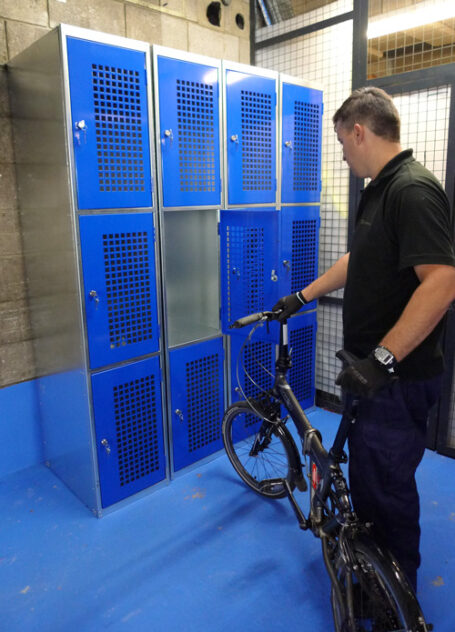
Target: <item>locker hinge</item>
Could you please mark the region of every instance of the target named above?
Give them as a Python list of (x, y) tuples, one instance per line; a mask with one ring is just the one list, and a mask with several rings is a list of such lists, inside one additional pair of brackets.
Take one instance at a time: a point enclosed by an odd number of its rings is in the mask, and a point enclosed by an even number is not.
[(217, 234), (220, 235), (220, 222), (217, 222)]
[(275, 191), (277, 191), (277, 180), (275, 177)]
[(147, 70), (145, 66), (144, 69), (144, 77), (145, 85), (148, 85), (148, 83)]

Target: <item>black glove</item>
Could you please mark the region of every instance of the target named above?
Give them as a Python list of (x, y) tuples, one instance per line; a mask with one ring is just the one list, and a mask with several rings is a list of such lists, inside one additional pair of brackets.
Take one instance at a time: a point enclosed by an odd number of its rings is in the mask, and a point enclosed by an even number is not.
[(281, 322), (287, 319), (292, 315), (302, 308), (308, 301), (304, 298), (301, 292), (299, 292), (283, 297), (276, 303), (272, 309), (274, 311), (282, 310), (282, 312), (277, 319)]
[(348, 392), (355, 395), (369, 398), (373, 397), (375, 393), (385, 386), (394, 378), (374, 357), (370, 356), (364, 359), (357, 360), (352, 364), (344, 368), (339, 374), (336, 380), (336, 384), (340, 386)]

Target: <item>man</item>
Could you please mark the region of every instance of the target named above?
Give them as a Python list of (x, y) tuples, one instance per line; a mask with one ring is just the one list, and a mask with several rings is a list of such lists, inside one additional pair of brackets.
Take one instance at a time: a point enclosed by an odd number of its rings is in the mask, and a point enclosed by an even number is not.
[(423, 456), (428, 413), (440, 394), (443, 359), (440, 339), (444, 315), (455, 296), (455, 267), (449, 203), (441, 186), (434, 176), (412, 157), (412, 150), (402, 151), (400, 143), (400, 118), (392, 100), (384, 91), (371, 87), (355, 90), (334, 115), (333, 120), (338, 139), (342, 146), (344, 159), (357, 177), (372, 179), (361, 196), (351, 249), (320, 277), (301, 291), (281, 299), (273, 309), (283, 308), (281, 319), (288, 318), (306, 303), (344, 286), (343, 317), (344, 347), (359, 359), (339, 374), (337, 382), (343, 389), (359, 397), (356, 422), (349, 437), (350, 464), (349, 473), (354, 508), (361, 521), (372, 522), (376, 537), (394, 554), (416, 590), (420, 554), (419, 499), (415, 481), (415, 471)]

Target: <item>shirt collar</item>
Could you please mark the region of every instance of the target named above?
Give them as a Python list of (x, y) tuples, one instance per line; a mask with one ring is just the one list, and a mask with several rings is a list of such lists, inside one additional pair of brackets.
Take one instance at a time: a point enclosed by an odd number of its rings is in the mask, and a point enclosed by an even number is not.
[(369, 185), (370, 187), (377, 186), (380, 182), (394, 174), (401, 166), (407, 162), (414, 160), (413, 155), (413, 149), (406, 149), (398, 154), (384, 166), (375, 179), (370, 182)]

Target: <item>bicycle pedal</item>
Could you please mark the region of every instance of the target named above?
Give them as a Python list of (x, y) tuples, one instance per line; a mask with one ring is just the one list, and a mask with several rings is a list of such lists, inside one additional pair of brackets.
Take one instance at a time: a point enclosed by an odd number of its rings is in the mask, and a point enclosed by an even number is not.
[(261, 493), (262, 492), (274, 492), (278, 486), (281, 490), (283, 487), (284, 482), (282, 478), (277, 478), (275, 479), (268, 479), (261, 481), (259, 485)]

